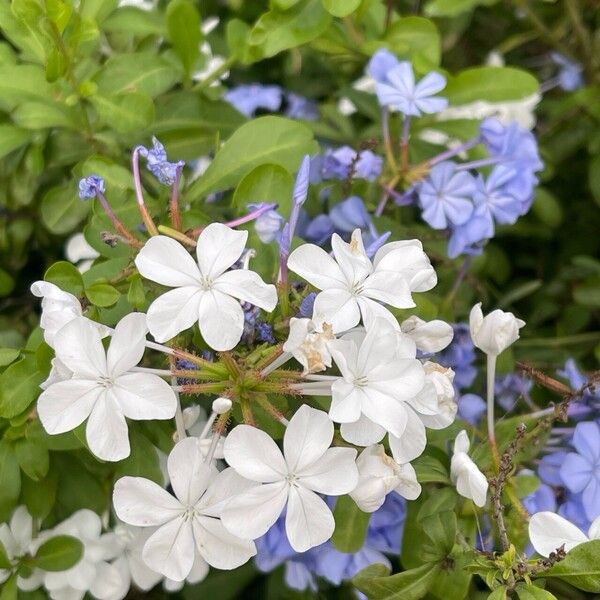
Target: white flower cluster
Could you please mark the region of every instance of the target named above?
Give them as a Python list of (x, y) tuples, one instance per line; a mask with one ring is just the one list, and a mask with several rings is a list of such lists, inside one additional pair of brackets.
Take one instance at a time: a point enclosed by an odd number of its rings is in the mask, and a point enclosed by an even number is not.
[[(417, 355), (418, 351), (428, 355), (444, 348), (452, 339), (452, 327), (441, 320), (426, 323), (414, 315), (400, 323), (391, 310), (415, 307), (411, 293), (431, 290), (438, 279), (419, 241), (414, 240), (384, 244), (371, 260), (366, 254), (359, 229), (348, 244), (335, 234), (332, 239), (333, 257), (316, 245), (304, 244), (290, 254), (287, 266), (318, 290), (311, 319), (290, 319), (289, 336), (280, 354), (259, 374), (263, 380), (294, 356), (304, 369), (286, 384), (289, 395), (332, 397), (327, 412), (302, 403), (286, 424), (282, 450), (268, 434), (251, 424), (238, 424), (228, 433), (210, 427), (219, 419), (226, 423), (235, 397), (216, 400), (211, 417), (199, 435), (184, 437), (195, 417), (192, 408), (181, 411), (178, 392), (185, 391), (171, 371), (140, 367), (146, 347), (172, 354), (173, 349), (146, 340), (148, 329), (157, 342), (164, 342), (197, 324), (205, 342), (218, 351), (232, 351), (240, 341), (244, 327), (243, 302), (272, 312), (277, 304), (277, 290), (242, 263), (248, 234), (217, 223), (207, 226), (198, 238), (195, 261), (181, 243), (164, 235), (150, 238), (134, 260), (142, 277), (171, 288), (152, 302), (147, 314), (129, 313), (112, 329), (85, 318), (77, 298), (46, 282), (35, 282), (31, 291), (42, 298), (44, 337), (57, 355), (37, 407), (40, 421), (50, 435), (70, 431), (85, 422), (88, 448), (102, 460), (117, 461), (130, 455), (127, 420), (179, 419), (178, 441), (168, 457), (167, 470), (172, 492), (143, 477), (121, 477), (114, 486), (113, 506), (120, 523), (113, 534), (118, 555), (104, 554), (97, 539), (88, 552), (86, 539), (100, 536), (100, 523), (77, 530), (79, 515), (71, 527), (86, 546), (85, 557), (99, 558), (94, 567), (108, 585), (108, 572), (118, 572), (119, 586), (98, 592), (88, 579), (80, 585), (100, 600), (120, 600), (132, 583), (145, 591), (163, 579), (168, 590), (204, 578), (210, 567), (233, 570), (256, 554), (255, 542), (284, 514), (287, 536), (293, 549), (301, 553), (330, 539), (336, 526), (325, 496), (350, 495), (362, 511), (375, 512), (393, 489), (409, 500), (417, 498), (422, 490), (411, 462), (426, 450), (426, 428), (441, 429), (453, 423), (456, 413), (452, 371)], [(467, 454), (468, 444), (464, 431), (457, 440), (451, 473), (459, 492), (483, 506), (488, 483)], [(43, 582), (49, 590), (59, 589), (49, 574)], [(320, 374), (334, 365), (340, 374)], [(387, 435), (390, 457), (382, 444)], [(342, 439), (334, 440), (336, 423)], [(73, 587), (75, 578), (63, 580)]]

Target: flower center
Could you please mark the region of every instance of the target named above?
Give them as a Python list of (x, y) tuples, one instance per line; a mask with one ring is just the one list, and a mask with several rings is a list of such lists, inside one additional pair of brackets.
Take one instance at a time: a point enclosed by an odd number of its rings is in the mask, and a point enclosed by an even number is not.
[(298, 487), (298, 477), (293, 473), (288, 473), (288, 474), (285, 479), (290, 486), (293, 486)]
[(363, 387), (367, 386), (368, 382), (367, 376), (363, 375), (359, 376), (354, 379), (353, 383), (355, 387), (363, 388)]
[(207, 291), (211, 289), (213, 285), (213, 280), (205, 277), (202, 277), (200, 284), (201, 288), (205, 291)]
[(104, 387), (107, 388), (111, 388), (114, 383), (113, 381), (110, 377), (106, 376), (101, 376), (99, 379), (100, 384)]

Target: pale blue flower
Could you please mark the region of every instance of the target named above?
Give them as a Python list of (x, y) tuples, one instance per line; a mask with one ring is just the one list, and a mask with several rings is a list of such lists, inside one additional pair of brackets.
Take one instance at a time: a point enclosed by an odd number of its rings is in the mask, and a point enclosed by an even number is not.
[(283, 93), (281, 88), (277, 85), (245, 84), (231, 89), (224, 94), (224, 99), (237, 109), (241, 113), (249, 117), (254, 116), (258, 109), (263, 109), (272, 112), (279, 110), (282, 102)]
[(152, 137), (153, 147), (149, 149), (143, 146), (139, 146), (139, 154), (147, 159), (147, 168), (158, 180), (162, 184), (171, 186), (176, 181), (177, 173), (185, 164), (184, 160), (176, 163), (169, 162), (166, 151), (162, 143), (156, 137)]
[(91, 175), (80, 180), (78, 188), (79, 188), (79, 195), (80, 199), (85, 200), (95, 198), (98, 193), (105, 193), (105, 183), (103, 178), (97, 175)]
[(476, 207), (468, 221), (462, 225), (454, 227), (451, 234), (448, 245), (448, 257), (455, 258), (461, 254), (476, 255), (481, 254), (483, 242), (493, 237), (494, 233), (494, 223), (486, 209), (481, 207)]
[(521, 214), (522, 205), (520, 200), (511, 191), (510, 184), (514, 181), (517, 176), (517, 171), (513, 168), (502, 165), (497, 165), (485, 180), (482, 174), (478, 176), (475, 183), (475, 190), (473, 195), (473, 199), (476, 206), (481, 206), (498, 224), (514, 224)]
[(550, 56), (553, 62), (560, 68), (557, 77), (559, 86), (565, 91), (573, 91), (584, 86), (583, 68), (580, 64), (572, 60), (557, 52), (552, 52)]

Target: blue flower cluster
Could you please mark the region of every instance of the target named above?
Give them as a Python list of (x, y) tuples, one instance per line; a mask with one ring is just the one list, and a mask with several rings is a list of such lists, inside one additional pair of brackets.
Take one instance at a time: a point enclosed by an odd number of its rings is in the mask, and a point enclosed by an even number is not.
[[(297, 553), (291, 548), (285, 532), (285, 515), (284, 513), (265, 535), (256, 541), (257, 551), (255, 562), (258, 569), (264, 572), (269, 572), (284, 564), (284, 576), (286, 584), (292, 589), (318, 591), (317, 578), (322, 578), (334, 585), (339, 585), (355, 576), (359, 571), (372, 564), (378, 563), (390, 566), (389, 556), (399, 556), (406, 511), (406, 501), (393, 491), (387, 496), (383, 505), (371, 515), (364, 545), (357, 553), (343, 553), (337, 550), (330, 541), (303, 553)], [(328, 499), (328, 504), (333, 504), (333, 499)]]
[(152, 148), (147, 148), (143, 146), (139, 146), (139, 154), (145, 158), (147, 162), (147, 168), (158, 180), (161, 184), (170, 186), (174, 184), (178, 173), (185, 164), (184, 160), (173, 163), (168, 161), (166, 150), (161, 142), (155, 136), (152, 139), (153, 144)]

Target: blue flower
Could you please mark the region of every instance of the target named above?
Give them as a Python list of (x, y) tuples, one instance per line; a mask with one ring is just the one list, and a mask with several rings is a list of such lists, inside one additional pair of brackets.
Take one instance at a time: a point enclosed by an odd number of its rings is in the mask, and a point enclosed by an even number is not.
[(507, 411), (512, 410), (517, 400), (522, 396), (527, 397), (532, 385), (532, 381), (515, 373), (512, 373), (501, 377), (497, 377), (495, 381), (495, 388), (496, 402)]
[(322, 161), (319, 166), (321, 178), (326, 180), (329, 179), (346, 180), (350, 175), (352, 168), (352, 177), (355, 179), (364, 179), (370, 181), (374, 181), (381, 173), (383, 162), (382, 157), (378, 156), (369, 150), (360, 150), (357, 158), (357, 151), (348, 146), (343, 146), (336, 149), (328, 149), (323, 157)]
[(588, 531), (589, 527), (591, 523), (591, 519), (587, 516), (584, 507), (581, 494), (569, 494), (567, 500), (558, 508), (558, 514), (559, 514), (577, 526), (584, 531)]
[(306, 318), (312, 317), (315, 299), (316, 299), (316, 292), (311, 292), (304, 297), (300, 305), (299, 310), (299, 316)]
[[(274, 209), (268, 210), (255, 219), (254, 226), (256, 232), (260, 240), (264, 243), (269, 243), (275, 240), (279, 241), (280, 237), (280, 233), (285, 220), (277, 211), (274, 207)], [(260, 209), (268, 203), (253, 203), (248, 204), (248, 208), (252, 211)]]
[(444, 229), (452, 225), (456, 226), (461, 225), (468, 221), (474, 211), (472, 199), (475, 189), (475, 180), (467, 171), (456, 171), (457, 165), (450, 161), (445, 161), (433, 167), (428, 177), (421, 185), (419, 191), (419, 200), (423, 210), (422, 217), (433, 229)]
[(560, 476), (566, 487), (573, 493), (582, 493), (581, 500), (587, 519), (592, 520), (600, 515), (600, 426), (595, 422), (581, 422), (576, 425), (572, 443), (576, 451), (568, 453), (560, 469)]
[(355, 553), (343, 553), (335, 549), (332, 545), (327, 544), (321, 547), (317, 557), (317, 574), (324, 578), (331, 583), (335, 585), (339, 585), (344, 581), (350, 580), (361, 570), (372, 564), (380, 563), (385, 565), (391, 569), (391, 563), (381, 552), (367, 546)]
[(458, 416), (472, 425), (477, 426), (486, 410), (486, 403), (479, 395), (468, 393), (470, 394), (465, 394), (459, 397), (458, 402)]
[(512, 194), (510, 184), (514, 181), (517, 176), (517, 170), (503, 165), (497, 165), (485, 180), (481, 175), (476, 179), (475, 188), (473, 199), (476, 206), (481, 206), (498, 224), (514, 224), (522, 213), (522, 203), (519, 198)]
[(547, 454), (541, 458), (538, 468), (538, 474), (543, 483), (553, 486), (562, 486), (563, 482), (560, 474), (560, 470), (567, 454), (565, 451), (560, 450)]
[(172, 186), (176, 179), (178, 170), (182, 169), (185, 164), (184, 160), (176, 163), (172, 163), (168, 161), (166, 152), (162, 143), (155, 137), (152, 138), (153, 146), (151, 149), (141, 146), (138, 153), (147, 160), (147, 168), (158, 180), (162, 184)]
[(285, 96), (287, 104), (284, 114), (289, 118), (306, 120), (311, 121), (316, 121), (319, 117), (319, 111), (317, 103), (298, 94), (291, 92), (287, 92)]
[(258, 340), (262, 342), (267, 342), (272, 344), (277, 343), (273, 333), (273, 328), (270, 324), (263, 322), (256, 322), (256, 335)]
[[(416, 83), (412, 65), (408, 62), (401, 62), (387, 71), (383, 80), (376, 81), (376, 91), (380, 104), (394, 110), (398, 110), (408, 116), (421, 116), (422, 113), (431, 114), (439, 112), (447, 107), (448, 103), (447, 99), (435, 95), (446, 87), (446, 78), (434, 71), (428, 74)], [(376, 70), (378, 71), (382, 64), (376, 63)]]
[(281, 105), (283, 93), (281, 88), (276, 85), (248, 84), (235, 87), (228, 91), (224, 95), (224, 99), (232, 105), (241, 113), (249, 117), (253, 116), (258, 109), (262, 109), (273, 112), (278, 111)]
[(526, 510), (531, 514), (535, 514), (536, 512), (547, 511), (555, 512), (557, 505), (555, 492), (552, 487), (542, 482), (535, 492), (523, 498), (522, 503)]
[(82, 199), (91, 199), (96, 197), (97, 193), (105, 193), (105, 183), (103, 178), (97, 175), (91, 175), (80, 180), (79, 185), (79, 197)]
[(351, 233), (354, 229), (358, 228), (362, 230), (367, 229), (371, 226), (371, 216), (361, 198), (357, 196), (352, 196), (333, 206), (329, 212), (329, 217), (336, 230), (347, 233)]
[[(588, 390), (581, 396), (571, 401), (569, 405), (568, 414), (570, 418), (577, 419), (585, 418), (598, 411), (598, 400), (600, 400), (600, 392), (593, 392)], [(571, 388), (577, 390), (583, 387), (588, 382), (588, 378), (579, 370), (573, 358), (567, 360), (563, 369), (558, 371), (559, 375), (567, 379)]]
[(367, 67), (367, 73), (377, 82), (385, 84), (387, 73), (400, 64), (400, 62), (395, 55), (394, 55), (388, 50), (383, 48), (377, 51), (371, 58)]
[(443, 366), (452, 368), (455, 372), (454, 383), (455, 387), (459, 390), (467, 388), (472, 384), (477, 374), (477, 370), (473, 364), (476, 358), (474, 347), (471, 338), (468, 324), (462, 323), (453, 324), (454, 335), (451, 344), (437, 355), (437, 362)]
[(477, 206), (468, 221), (461, 225), (454, 227), (451, 232), (448, 247), (448, 257), (455, 258), (461, 254), (478, 255), (482, 253), (482, 243), (487, 240), (493, 237), (494, 231), (494, 223), (485, 207)]
[(584, 86), (583, 69), (581, 65), (569, 59), (563, 55), (557, 52), (552, 52), (550, 56), (553, 62), (560, 67), (557, 77), (559, 86), (565, 91), (573, 91)]

